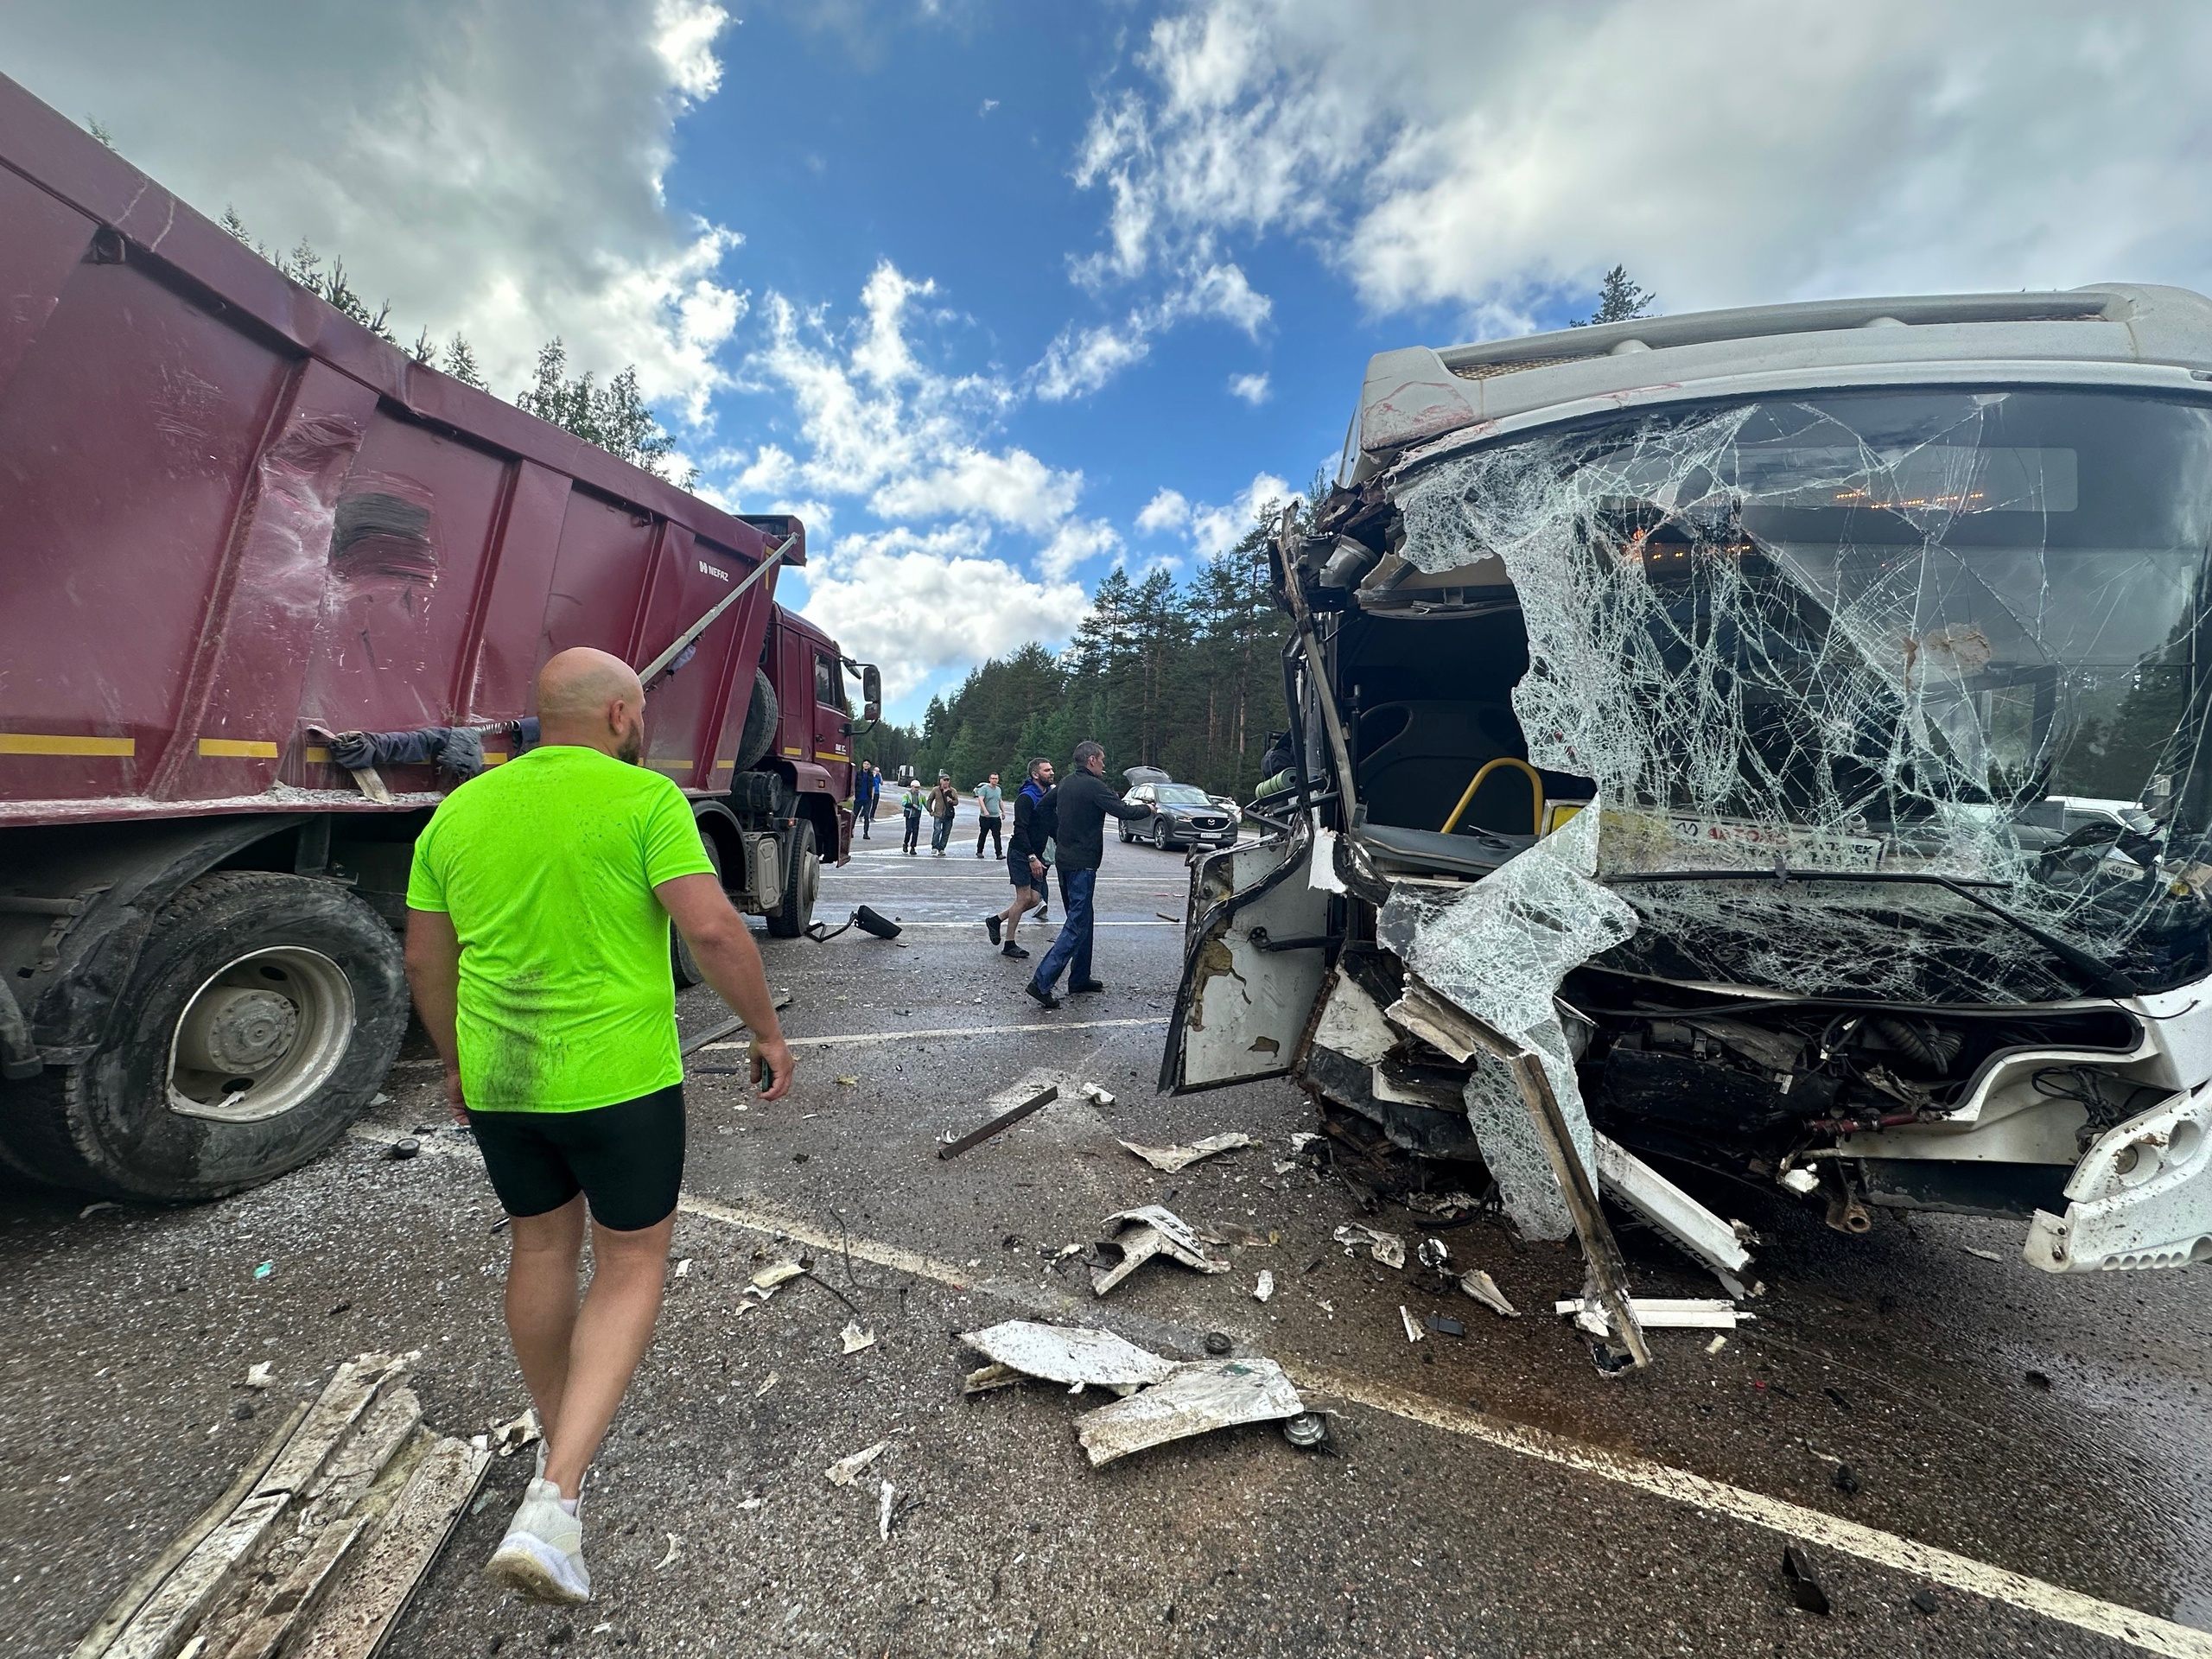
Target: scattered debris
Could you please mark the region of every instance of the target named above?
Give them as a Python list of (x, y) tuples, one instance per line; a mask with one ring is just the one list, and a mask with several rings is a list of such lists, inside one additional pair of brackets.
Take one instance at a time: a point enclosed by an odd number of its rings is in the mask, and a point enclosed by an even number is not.
[[(1757, 1317), (1739, 1311), (1726, 1299), (1672, 1298), (1631, 1298), (1630, 1305), (1638, 1325), (1649, 1328), (1734, 1330), (1738, 1322)], [(1573, 1319), (1578, 1326), (1592, 1336), (1611, 1336), (1611, 1320), (1607, 1310), (1593, 1299), (1572, 1298), (1555, 1302), (1555, 1313)]]
[(1464, 1337), (1465, 1332), (1464, 1322), (1440, 1315), (1430, 1315), (1426, 1318), (1424, 1323), (1427, 1330), (1441, 1336)]
[(490, 1447), (502, 1459), (543, 1440), (542, 1428), (533, 1407), (508, 1422), (493, 1425), (489, 1440)]
[(1480, 1200), (1462, 1191), (1455, 1190), (1443, 1194), (1408, 1193), (1403, 1201), (1407, 1208), (1436, 1217), (1447, 1217), (1457, 1214), (1472, 1211), (1479, 1207)]
[(841, 1086), (857, 1086), (859, 1081), (856, 1077), (848, 1076), (840, 1076), (834, 1079), (835, 1083)]
[(1264, 1357), (1208, 1360), (1179, 1365), (1170, 1377), (1128, 1398), (1084, 1414), (1077, 1421), (1077, 1437), (1094, 1468), (1154, 1445), (1239, 1424), (1294, 1417), (1304, 1413), (1304, 1404), (1280, 1365)]
[(839, 1460), (825, 1471), (826, 1477), (833, 1485), (850, 1486), (858, 1476), (887, 1448), (888, 1441), (885, 1440)]
[(1324, 1141), (1325, 1137), (1316, 1132), (1295, 1132), (1288, 1138), (1293, 1154), (1301, 1154), (1309, 1147)]
[(1416, 1258), (1422, 1267), (1434, 1270), (1443, 1270), (1450, 1261), (1448, 1247), (1440, 1238), (1429, 1237), (1423, 1240), (1418, 1246), (1415, 1253)]
[[(1174, 1372), (1176, 1363), (1130, 1343), (1110, 1331), (1077, 1326), (1061, 1326), (1026, 1320), (1012, 1320), (959, 1336), (959, 1341), (1018, 1376), (1032, 1376), (1077, 1389), (1086, 1386), (1134, 1387), (1161, 1382)], [(969, 1381), (983, 1374), (971, 1373)]]
[(1401, 1304), (1398, 1308), (1408, 1343), (1417, 1343), (1424, 1339), (1425, 1332), (1414, 1319), (1404, 1305)]
[(668, 1543), (667, 1550), (660, 1560), (657, 1562), (653, 1570), (658, 1572), (675, 1563), (681, 1556), (680, 1542), (677, 1535), (671, 1532), (666, 1534)]
[(120, 1209), (121, 1205), (113, 1201), (97, 1201), (82, 1207), (78, 1217), (81, 1220), (102, 1211)]
[(1742, 1274), (1753, 1261), (1744, 1243), (1750, 1230), (1721, 1217), (1633, 1154), (1603, 1135), (1595, 1136), (1598, 1180), (1603, 1191), (1639, 1213), (1693, 1258), (1719, 1275)]
[(1933, 1593), (1924, 1588), (1914, 1592), (1910, 1599), (1910, 1605), (1923, 1616), (1932, 1617), (1938, 1611), (1940, 1604)]
[(754, 1399), (760, 1399), (777, 1386), (780, 1380), (779, 1373), (772, 1370), (755, 1390)]
[(988, 1139), (1059, 1097), (1059, 1081), (1052, 1073), (1033, 1070), (1011, 1087), (991, 1097), (985, 1106), (997, 1109), (979, 1128), (957, 1139), (949, 1139), (939, 1145), (937, 1155), (941, 1160), (953, 1158)]
[(752, 1276), (750, 1285), (753, 1291), (770, 1294), (784, 1284), (804, 1273), (806, 1269), (802, 1263), (786, 1260), (775, 1262)]
[(241, 1386), (257, 1390), (265, 1390), (273, 1384), (273, 1363), (269, 1362), (262, 1362), (251, 1366)]
[(1723, 1334), (1717, 1335), (1706, 1345), (1705, 1352), (1709, 1356), (1719, 1355), (1728, 1344), (1728, 1338)]
[(964, 1374), (961, 1389), (963, 1394), (976, 1394), (1016, 1384), (1025, 1380), (1025, 1374), (1008, 1365), (994, 1363)]
[(411, 1136), (404, 1136), (395, 1141), (388, 1147), (385, 1155), (388, 1160), (395, 1161), (404, 1161), (416, 1157), (421, 1150), (420, 1141)]
[(1282, 1433), (1291, 1445), (1302, 1450), (1316, 1449), (1325, 1446), (1329, 1437), (1326, 1417), (1319, 1413), (1303, 1412), (1283, 1421)]
[(2024, 1380), (2028, 1385), (2040, 1390), (2050, 1390), (2053, 1385), (2051, 1377), (2046, 1373), (2038, 1370), (2031, 1369), (2024, 1372)]
[(1518, 1312), (1489, 1274), (1482, 1269), (1472, 1269), (1459, 1275), (1459, 1285), (1466, 1294), (1503, 1317), (1519, 1318)]
[(1847, 1463), (1838, 1463), (1832, 1473), (1832, 1484), (1838, 1492), (1847, 1496), (1855, 1495), (1860, 1489), (1860, 1483), (1853, 1466)]
[(1116, 1096), (1095, 1084), (1084, 1083), (1079, 1085), (1079, 1092), (1096, 1107), (1103, 1110), (1114, 1109), (1117, 1103)]
[(1999, 1252), (1973, 1246), (1964, 1246), (1966, 1253), (1989, 1262), (2002, 1263), (2006, 1258)]
[(1333, 1240), (1350, 1252), (1365, 1245), (1374, 1261), (1393, 1269), (1402, 1269), (1406, 1261), (1405, 1243), (1402, 1237), (1359, 1224), (1346, 1224), (1338, 1227), (1332, 1235)]
[(405, 1383), (409, 1357), (366, 1353), (340, 1365), (313, 1404), (300, 1403), (226, 1493), (130, 1583), (74, 1650), (85, 1659), (167, 1654), (256, 1656), (283, 1652), (334, 1659), (358, 1659), (376, 1650), (480, 1487), (490, 1455), (422, 1427), (420, 1402)]
[(692, 1265), (692, 1258), (683, 1258), (677, 1262), (674, 1270), (674, 1277), (680, 1279), (688, 1277)]
[(1217, 1357), (1226, 1356), (1233, 1351), (1234, 1341), (1227, 1333), (1220, 1332), (1211, 1332), (1205, 1334), (1203, 1344), (1209, 1354)]
[(1792, 1543), (1784, 1548), (1782, 1567), (1783, 1582), (1793, 1601), (1801, 1610), (1826, 1617), (1831, 1611), (1829, 1599), (1802, 1546)]
[(1259, 1145), (1252, 1137), (1239, 1131), (1210, 1136), (1185, 1146), (1152, 1147), (1125, 1141), (1118, 1142), (1127, 1150), (1143, 1159), (1155, 1169), (1166, 1173), (1176, 1173), (1205, 1159), (1225, 1152)]
[(857, 1320), (849, 1322), (841, 1332), (843, 1354), (849, 1355), (874, 1345), (877, 1338), (872, 1329), (863, 1329)]
[(893, 1517), (896, 1492), (893, 1484), (887, 1479), (880, 1482), (878, 1524), (880, 1539), (887, 1542)]
[(266, 1279), (273, 1271), (273, 1261), (264, 1261), (256, 1267), (252, 1276), (257, 1281)]
[(1153, 1204), (1107, 1217), (1108, 1225), (1120, 1224), (1117, 1236), (1095, 1245), (1091, 1279), (1095, 1295), (1103, 1297), (1151, 1257), (1164, 1254), (1195, 1269), (1207, 1274), (1228, 1273), (1230, 1264), (1210, 1258), (1190, 1225), (1162, 1206)]
[(1263, 1304), (1268, 1301), (1274, 1294), (1274, 1276), (1271, 1271), (1263, 1270), (1258, 1273), (1253, 1294), (1255, 1300)]
[(1799, 1197), (1809, 1197), (1819, 1190), (1820, 1183), (1818, 1174), (1814, 1170), (1801, 1166), (1783, 1171), (1777, 1178), (1778, 1184)]

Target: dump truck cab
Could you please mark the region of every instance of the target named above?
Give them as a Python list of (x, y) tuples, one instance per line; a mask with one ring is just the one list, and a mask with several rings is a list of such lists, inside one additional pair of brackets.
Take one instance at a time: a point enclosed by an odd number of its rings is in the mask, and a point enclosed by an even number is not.
[(2027, 1260), (2056, 1273), (2212, 1260), (2212, 770), (2207, 557), (2212, 544), (2212, 302), (2178, 289), (2108, 284), (2066, 293), (1884, 298), (1706, 313), (1373, 359), (1332, 489), (1310, 517), (1286, 520), (1275, 552), (1279, 594), (1296, 626), (1284, 661), (1295, 765), (1261, 809), (1274, 830), (1196, 871), (1187, 968), (1162, 1082), (1179, 1090), (1283, 1074), (1407, 1156), (1480, 1159), (1523, 1230), (1564, 1236), (1552, 1175), (1497, 1052), (1535, 1057), (1592, 1173), (1617, 1155), (1781, 1183), (1858, 1232), (1885, 1206), (2017, 1218)]

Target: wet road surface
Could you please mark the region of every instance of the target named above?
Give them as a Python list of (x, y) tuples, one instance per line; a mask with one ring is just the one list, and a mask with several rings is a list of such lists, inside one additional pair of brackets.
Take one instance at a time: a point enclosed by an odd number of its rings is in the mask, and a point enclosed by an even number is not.
[[(687, 1198), (662, 1331), (586, 1493), (595, 1602), (569, 1612), (521, 1604), (476, 1577), (529, 1471), (522, 1457), (495, 1465), (487, 1506), (464, 1521), (387, 1651), (403, 1655), (696, 1654), (2212, 1653), (2211, 1395), (2203, 1272), (2056, 1280), (2023, 1264), (2014, 1225), (1888, 1215), (1855, 1240), (1778, 1192), (1717, 1184), (1699, 1195), (1759, 1231), (1758, 1319), (1708, 1355), (1708, 1332), (1656, 1332), (1649, 1373), (1606, 1381), (1549, 1304), (1581, 1288), (1572, 1248), (1523, 1245), (1486, 1224), (1443, 1233), (1460, 1265), (1487, 1268), (1524, 1315), (1509, 1321), (1331, 1243), (1348, 1219), (1420, 1237), (1424, 1218), (1396, 1208), (1363, 1217), (1351, 1191), (1288, 1156), (1312, 1112), (1284, 1082), (1169, 1099), (1151, 1090), (1179, 959), (1182, 857), (1109, 843), (1100, 887), (1099, 994), (1040, 1012), (980, 925), (1008, 889), (958, 830), (947, 858), (905, 858), (882, 821), (849, 868), (825, 874), (819, 916), (836, 923), (861, 901), (902, 919), (900, 941), (762, 942), (801, 1063), (791, 1096), (765, 1106), (744, 1089), (740, 1048), (695, 1055)], [(435, 1065), (415, 1046), (359, 1132), (316, 1165), (257, 1191), (193, 1210), (95, 1209), (43, 1194), (0, 1194), (0, 1651), (62, 1655), (126, 1580), (222, 1490), (285, 1406), (359, 1351), (420, 1348), (413, 1383), (442, 1431), (475, 1433), (525, 1403), (497, 1318), (504, 1236), (467, 1136), (434, 1129), (420, 1158), (391, 1161), (388, 1141), (442, 1122)], [(1288, 1367), (1333, 1427), (1330, 1453), (1300, 1452), (1267, 1425), (1179, 1442), (1091, 1471), (1071, 1425), (1093, 1403), (1038, 1384), (963, 1398), (961, 1330), (1036, 1314), (1082, 1317), (1183, 1357), (1215, 1331)], [(1255, 1237), (1213, 1278), (1155, 1262), (1098, 1302), (1064, 1247), (1096, 1239), (1107, 1213), (1150, 1201)], [(1111, 1109), (1066, 1097), (957, 1160), (932, 1155), (941, 1132), (974, 1127), (987, 1096), (1040, 1065), (1111, 1090)], [(747, 1314), (737, 1294), (764, 1261), (804, 1249), (878, 1340), (849, 1357), (837, 1337), (854, 1311), (807, 1279)], [(1713, 1285), (1649, 1233), (1623, 1235), (1639, 1294), (1711, 1294)], [(1835, 1610), (1825, 1619), (1793, 1608), (1778, 1577), (1784, 1530), (1826, 1526), (1810, 1548)], [(1121, 1149), (1230, 1130), (1263, 1145), (1166, 1175)], [(823, 1479), (835, 1459), (884, 1439), (891, 1449), (849, 1490)], [(1464, 1321), (1465, 1335), (1407, 1342), (1399, 1307)], [(878, 1535), (879, 1478), (906, 1503), (887, 1541)], [(720, 1005), (695, 990), (679, 1006), (687, 1029), (711, 1023)], [(266, 1398), (236, 1385), (264, 1359), (277, 1381)]]

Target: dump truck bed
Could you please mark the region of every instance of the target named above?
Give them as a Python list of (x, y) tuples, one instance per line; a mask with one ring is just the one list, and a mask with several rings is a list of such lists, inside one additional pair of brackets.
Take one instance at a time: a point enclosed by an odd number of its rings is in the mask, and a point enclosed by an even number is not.
[[(534, 672), (553, 651), (590, 645), (644, 664), (744, 579), (798, 523), (734, 517), (493, 397), (428, 368), (340, 314), (4, 77), (0, 77), (0, 826), (261, 810), (375, 810), (315, 733), (503, 722), (528, 713)], [(727, 785), (772, 606), (772, 570), (698, 639), (695, 656), (651, 694), (648, 763), (695, 791)], [(385, 779), (399, 809), (428, 802), (429, 768), (401, 768)]]

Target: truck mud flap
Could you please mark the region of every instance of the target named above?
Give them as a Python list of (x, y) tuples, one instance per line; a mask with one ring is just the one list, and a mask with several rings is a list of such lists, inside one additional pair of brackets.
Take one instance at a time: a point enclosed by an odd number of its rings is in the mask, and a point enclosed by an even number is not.
[(1326, 934), (1331, 894), (1312, 887), (1308, 875), (1313, 841), (1302, 824), (1289, 836), (1218, 852), (1203, 861), (1196, 874), (1185, 963), (1161, 1064), (1159, 1087), (1178, 1095), (1287, 1075), (1325, 979), (1330, 953)]

